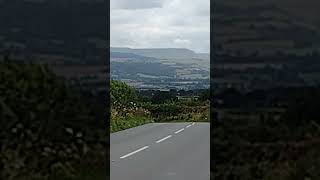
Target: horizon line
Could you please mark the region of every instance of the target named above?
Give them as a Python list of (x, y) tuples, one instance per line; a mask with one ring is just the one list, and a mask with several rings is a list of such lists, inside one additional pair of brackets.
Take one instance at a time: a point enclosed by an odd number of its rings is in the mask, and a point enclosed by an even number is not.
[(139, 48), (135, 48), (124, 46), (120, 47), (122, 46), (114, 46), (111, 45), (108, 47), (113, 48), (121, 48), (136, 49), (184, 49), (192, 51), (195, 53), (202, 54), (202, 53), (209, 54), (210, 54), (210, 50), (209, 52), (201, 52), (193, 50), (188, 48), (180, 47), (181, 48), (177, 47), (151, 47), (147, 48), (149, 47)]

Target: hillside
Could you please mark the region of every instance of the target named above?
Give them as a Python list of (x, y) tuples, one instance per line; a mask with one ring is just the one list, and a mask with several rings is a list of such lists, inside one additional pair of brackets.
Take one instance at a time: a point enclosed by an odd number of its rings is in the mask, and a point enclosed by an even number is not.
[[(314, 49), (319, 49), (320, 31), (315, 17), (314, 10), (312, 12), (312, 3), (306, 4), (308, 3), (303, 2), (302, 9), (295, 5), (291, 5), (291, 1), (282, 0), (278, 1), (254, 1), (243, 0), (239, 1), (217, 1), (215, 8), (216, 12), (214, 17), (215, 21), (214, 37), (217, 49), (217, 53), (226, 53), (239, 55), (252, 54), (258, 51), (260, 55), (263, 54), (273, 54), (279, 51), (286, 53), (293, 53), (304, 54), (310, 52)], [(311, 10), (308, 14), (307, 9)]]
[(152, 57), (162, 59), (179, 59), (196, 57), (197, 55), (195, 52), (188, 49), (178, 48), (159, 48), (141, 49), (121, 48), (113, 48), (111, 47), (110, 51), (113, 52), (132, 53), (143, 56)]
[(124, 81), (137, 88), (171, 89), (190, 89), (208, 87), (210, 61), (209, 60), (210, 55), (205, 53), (199, 54), (187, 49), (168, 48), (160, 49), (133, 49), (127, 48), (111, 47), (111, 53), (110, 57), (111, 63), (111, 76), (115, 79)]
[(221, 90), (227, 87), (233, 87), (245, 91), (250, 91), (254, 89), (266, 89), (276, 87), (292, 87), (319, 84), (319, 62), (318, 64), (320, 45), (320, 31), (312, 2), (317, 3), (313, 1), (302, 2), (294, 1), (300, 5), (290, 3), (292, 2), (287, 0), (272, 1), (264, 1), (242, 0), (237, 1), (227, 0), (217, 0), (215, 6), (215, 13), (213, 17), (214, 25), (213, 33), (214, 31), (215, 60), (211, 70), (214, 72), (214, 84), (216, 91)]
[(107, 1), (102, 1), (98, 0), (92, 1), (75, 1), (71, 0), (63, 1), (54, 0), (34, 1), (4, 0), (0, 5), (0, 21), (4, 23), (0, 23), (0, 52), (4, 49), (17, 47), (15, 54), (20, 55), (33, 54), (31, 53), (41, 54), (70, 56), (79, 58), (84, 56), (88, 59), (102, 53), (102, 48), (106, 49), (106, 33), (107, 25), (99, 22), (105, 22), (107, 17), (105, 12), (107, 8)]
[(160, 60), (156, 58), (143, 56), (131, 53), (117, 52), (110, 52), (110, 60), (113, 61), (118, 61), (118, 62), (122, 60), (122, 61), (126, 61), (143, 62), (160, 62)]

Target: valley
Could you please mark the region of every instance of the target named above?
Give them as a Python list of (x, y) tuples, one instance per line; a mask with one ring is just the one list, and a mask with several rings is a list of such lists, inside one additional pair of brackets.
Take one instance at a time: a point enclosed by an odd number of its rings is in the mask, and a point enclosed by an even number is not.
[(209, 54), (198, 54), (190, 50), (169, 48), (165, 49), (140, 49), (118, 48), (111, 48), (110, 65), (111, 78), (123, 81), (138, 89), (157, 89), (161, 90), (180, 89), (205, 89), (209, 87), (209, 69), (210, 65)]

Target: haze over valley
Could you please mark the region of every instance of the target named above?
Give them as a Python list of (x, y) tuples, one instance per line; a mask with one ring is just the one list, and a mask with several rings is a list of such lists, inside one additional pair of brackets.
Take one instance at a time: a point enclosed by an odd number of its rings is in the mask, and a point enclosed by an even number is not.
[(183, 48), (158, 48), (138, 49), (126, 48), (112, 47), (110, 55), (111, 65), (110, 64), (111, 78), (124, 81), (138, 89), (159, 89), (163, 90), (170, 89), (186, 89), (209, 88), (209, 78), (210, 54), (202, 53), (197, 53), (191, 50)]

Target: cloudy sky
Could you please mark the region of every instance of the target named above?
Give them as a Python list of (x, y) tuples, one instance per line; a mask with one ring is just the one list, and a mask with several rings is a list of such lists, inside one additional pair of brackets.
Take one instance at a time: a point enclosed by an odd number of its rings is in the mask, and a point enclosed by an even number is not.
[(199, 52), (209, 52), (210, 46), (210, 0), (137, 0), (111, 0), (111, 47), (118, 47), (143, 48), (187, 48)]

